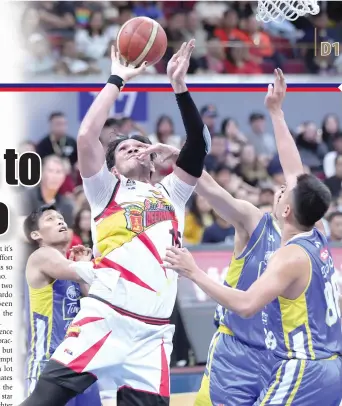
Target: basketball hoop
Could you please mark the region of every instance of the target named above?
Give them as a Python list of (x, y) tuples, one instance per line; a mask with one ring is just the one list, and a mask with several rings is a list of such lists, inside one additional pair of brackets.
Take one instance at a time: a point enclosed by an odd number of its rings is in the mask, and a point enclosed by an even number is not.
[(258, 21), (262, 21), (266, 23), (272, 21), (281, 22), (285, 20), (293, 21), (304, 15), (308, 14), (315, 15), (319, 13), (320, 9), (317, 3), (317, 0), (282, 0), (284, 1), (278, 0), (274, 1), (268, 0), (259, 0), (258, 4), (256, 17)]

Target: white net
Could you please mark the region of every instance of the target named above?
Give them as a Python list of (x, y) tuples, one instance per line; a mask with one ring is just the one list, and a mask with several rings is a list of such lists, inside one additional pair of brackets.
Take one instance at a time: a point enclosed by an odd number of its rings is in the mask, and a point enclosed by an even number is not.
[(259, 0), (257, 10), (257, 20), (265, 22), (276, 21), (280, 22), (286, 20), (294, 21), (299, 17), (303, 16), (307, 14), (315, 15), (319, 13), (320, 9), (317, 3), (317, 0), (295, 0), (297, 1), (289, 0), (279, 1), (263, 0)]

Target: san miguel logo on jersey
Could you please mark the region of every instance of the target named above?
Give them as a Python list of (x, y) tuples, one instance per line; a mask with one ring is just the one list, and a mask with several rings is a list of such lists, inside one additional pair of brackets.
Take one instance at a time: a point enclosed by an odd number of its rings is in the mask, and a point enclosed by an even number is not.
[(136, 233), (141, 233), (147, 228), (162, 221), (176, 220), (175, 210), (171, 203), (158, 191), (151, 190), (152, 196), (145, 199), (144, 203), (136, 203), (125, 206), (125, 215), (127, 223), (127, 229)]
[(143, 217), (143, 212), (144, 212), (143, 208), (137, 205), (129, 205), (129, 206), (125, 208), (125, 215), (127, 223), (127, 229), (128, 229), (136, 233), (140, 233), (144, 230)]

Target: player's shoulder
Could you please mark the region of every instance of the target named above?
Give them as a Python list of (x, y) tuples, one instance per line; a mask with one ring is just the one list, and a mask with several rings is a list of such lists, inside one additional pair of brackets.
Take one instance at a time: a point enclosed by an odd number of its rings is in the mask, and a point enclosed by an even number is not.
[(290, 244), (281, 247), (276, 251), (271, 258), (271, 261), (276, 264), (279, 268), (287, 270), (296, 269), (298, 266), (307, 264), (309, 260), (308, 254), (305, 249), (301, 246), (296, 244)]
[(52, 255), (59, 253), (59, 252), (56, 248), (48, 246), (44, 246), (36, 249), (30, 256), (28, 260), (28, 262), (32, 263), (36, 263)]

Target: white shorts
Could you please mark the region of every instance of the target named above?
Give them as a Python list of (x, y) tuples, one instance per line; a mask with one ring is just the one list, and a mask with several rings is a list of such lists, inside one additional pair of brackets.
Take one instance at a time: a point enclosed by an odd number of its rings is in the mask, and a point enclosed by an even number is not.
[[(157, 325), (148, 324), (132, 317), (122, 315), (105, 303), (93, 298), (87, 297), (81, 300), (81, 309), (68, 330), (67, 337), (54, 353), (52, 359), (79, 374), (87, 372), (97, 377), (102, 397), (115, 397), (116, 392), (121, 388), (126, 387), (141, 391), (157, 394), (164, 397), (169, 397), (170, 391), (170, 381), (169, 366), (172, 349), (172, 340), (175, 326), (169, 324)], [(151, 322), (160, 322), (160, 319), (150, 319)], [(65, 385), (70, 387), (69, 383)]]

